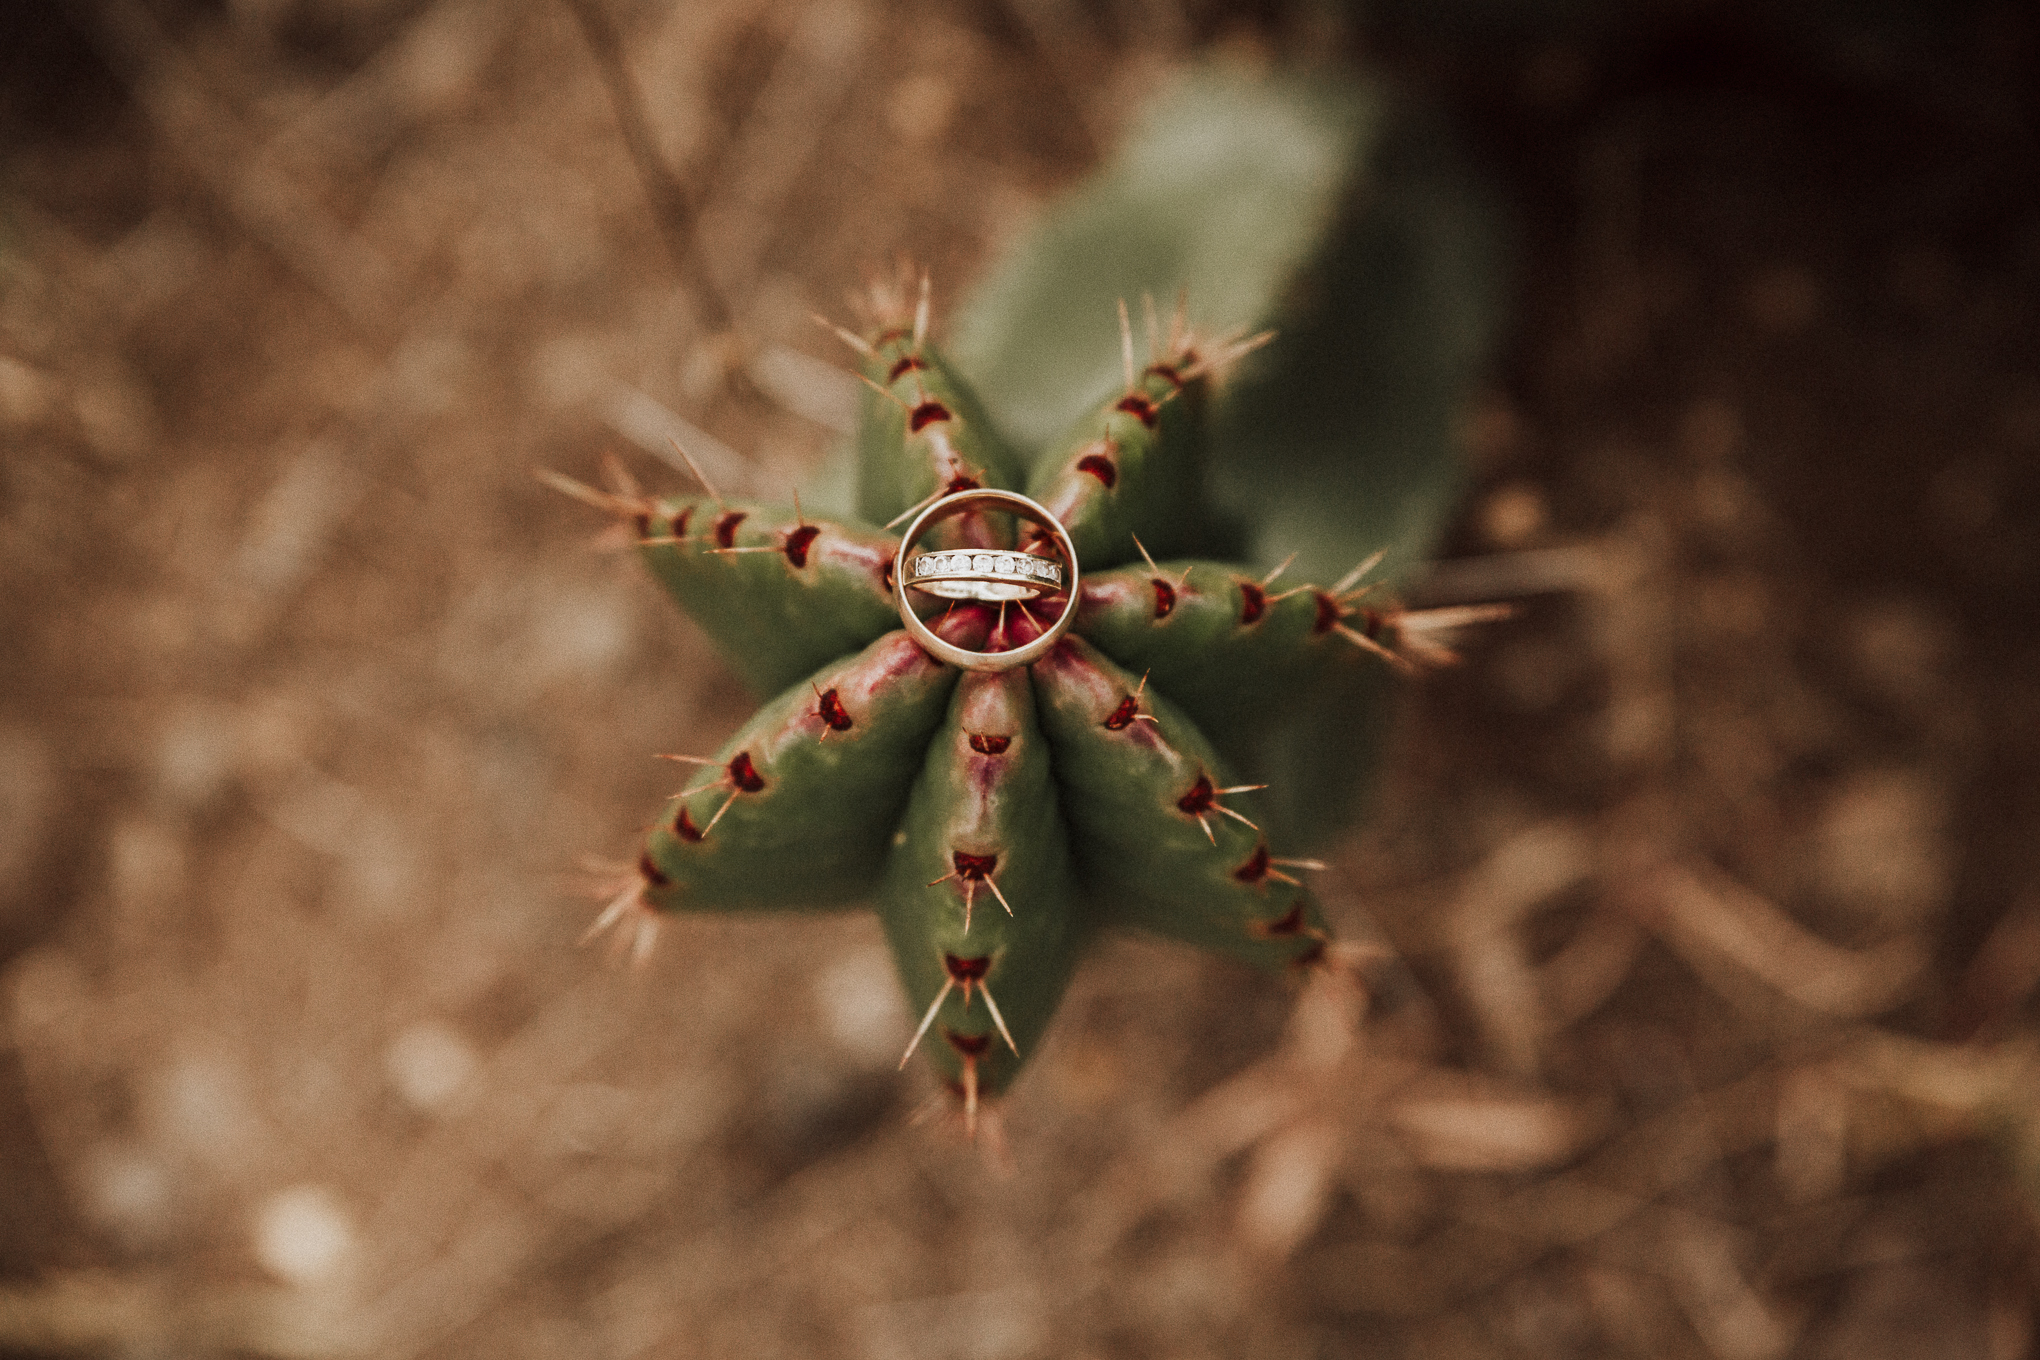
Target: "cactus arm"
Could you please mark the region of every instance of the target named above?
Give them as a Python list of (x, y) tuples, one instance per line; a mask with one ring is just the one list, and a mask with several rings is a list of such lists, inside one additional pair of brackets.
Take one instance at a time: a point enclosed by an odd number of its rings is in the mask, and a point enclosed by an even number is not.
[(1262, 832), (1226, 804), (1231, 772), (1186, 716), (1080, 639), (1066, 638), (1031, 668), (1044, 729), (1056, 750), (1056, 770), (1084, 883), (1117, 923), (1136, 926), (1271, 969), (1310, 960), (1320, 953), (1327, 934), (1314, 897), (1272, 853)]
[(886, 870), (879, 908), (916, 1019), (933, 1015), (918, 1043), (945, 1078), (987, 1093), (1005, 1088), (1034, 1047), (1058, 1005), (1083, 939), (1083, 920), (1077, 915), (1066, 828), (1061, 817), (1048, 746), (1036, 722), (1032, 690), (1024, 670), (966, 674), (955, 687), (946, 721), (930, 746)]
[[(1154, 566), (1126, 567), (1085, 577), (1075, 631), (1128, 671), (1144, 675), (1222, 749), (1233, 753), (1308, 700), (1331, 666), (1355, 648), (1334, 632), (1340, 621), (1338, 601), (1311, 585), (1281, 588), (1275, 580), (1228, 563), (1177, 560)], [(1372, 656), (1363, 664), (1380, 665)]]
[(1028, 493), (1058, 517), (1069, 532), (1086, 570), (1100, 570), (1137, 558), (1143, 545), (1151, 553), (1172, 554), (1208, 545), (1213, 534), (1203, 493), (1203, 379), (1185, 378), (1182, 357), (1172, 356), (1177, 362), (1157, 362), (1083, 418), (1038, 460)]
[(930, 341), (916, 340), (912, 328), (895, 326), (874, 338), (862, 368), (870, 384), (862, 397), (857, 437), (858, 457), (857, 505), (860, 516), (872, 523), (887, 525), (940, 492), (978, 487), (1016, 489), (1022, 484), (1020, 460), (1000, 435), (976, 394)]
[(691, 792), (670, 800), (658, 827), (648, 834), (641, 865), (651, 906), (663, 910), (760, 910), (840, 905), (869, 894), (879, 881), (889, 840), (932, 736), (943, 717), (957, 672), (934, 661), (901, 630), (894, 630), (853, 657), (824, 667), (765, 706), (711, 758), (684, 771)]
[(667, 592), (711, 638), (748, 688), (760, 695), (776, 695), (828, 662), (858, 650), (900, 624), (889, 582), (896, 539), (854, 521), (804, 520), (793, 510), (753, 503), (702, 499), (662, 499), (638, 521), (641, 555)]

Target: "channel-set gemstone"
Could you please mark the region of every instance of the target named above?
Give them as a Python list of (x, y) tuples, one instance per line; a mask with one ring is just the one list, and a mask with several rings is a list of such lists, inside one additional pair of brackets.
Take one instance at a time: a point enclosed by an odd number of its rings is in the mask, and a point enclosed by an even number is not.
[(999, 554), (959, 552), (946, 554), (925, 554), (914, 557), (913, 575), (918, 578), (963, 574), (974, 574), (1033, 577), (1052, 584), (1059, 584), (1062, 574), (1060, 565), (1042, 558), (1025, 554)]

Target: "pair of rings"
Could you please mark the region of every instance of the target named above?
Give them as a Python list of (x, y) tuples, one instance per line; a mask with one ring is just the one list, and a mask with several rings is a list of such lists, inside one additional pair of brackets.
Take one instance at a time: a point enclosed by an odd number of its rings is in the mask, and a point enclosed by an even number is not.
[[(1013, 492), (979, 489), (954, 493), (934, 501), (914, 520), (902, 538), (894, 562), (894, 593), (899, 613), (910, 634), (929, 653), (950, 664), (976, 671), (997, 671), (1028, 664), (1047, 652), (1073, 621), (1078, 603), (1078, 564), (1073, 542), (1058, 520), (1036, 501)], [(1002, 604), (1062, 596), (1059, 616), (1035, 638), (1019, 647), (998, 652), (978, 652), (958, 647), (937, 636), (913, 610), (909, 590), (942, 599)], [(1015, 550), (967, 548), (921, 551), (915, 545), (934, 526), (964, 513), (987, 510), (1002, 512), (1034, 524), (1047, 531), (1060, 558)]]

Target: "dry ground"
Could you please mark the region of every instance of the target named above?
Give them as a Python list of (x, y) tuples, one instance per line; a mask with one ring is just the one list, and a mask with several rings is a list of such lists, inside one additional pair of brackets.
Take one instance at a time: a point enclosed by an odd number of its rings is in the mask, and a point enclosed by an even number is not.
[(572, 8), (475, 0), (245, 0), (228, 6), (20, 5), (0, 46), (0, 1022), (0, 1354), (756, 1356), (2027, 1356), (2034, 1347), (2035, 983), (2040, 980), (2040, 363), (2040, 209), (2032, 29), (2006, 12), (1967, 15), (1932, 52), (1835, 54), (1737, 21), (1477, 50), (1393, 30), (1378, 57), (1455, 109), (1521, 211), (1523, 301), (1495, 382), (1466, 423), (1479, 480), (1438, 589), (1527, 591), (1526, 611), (1413, 693), (1380, 811), (1325, 876), (1335, 918), (1394, 943), (1358, 1038), (1339, 1004), (1133, 940), (1096, 959), (1005, 1112), (1009, 1168), (910, 1118), (929, 1083), (891, 1070), (906, 1029), (874, 922), (676, 922), (638, 977), (571, 947), (588, 914), (561, 886), (582, 851), (616, 852), (670, 785), (648, 752), (711, 748), (749, 703), (630, 562), (588, 550), (589, 518), (530, 479), (687, 430), (728, 482), (771, 489), (821, 455), (847, 398), (808, 315), (899, 249), (932, 261), (951, 298), (999, 241), (1108, 145), (1127, 107), (1204, 43), (1245, 61), (1323, 36), (1198, 6), (711, 1), (612, 7), (654, 147), (699, 209), (695, 250), (662, 235)]

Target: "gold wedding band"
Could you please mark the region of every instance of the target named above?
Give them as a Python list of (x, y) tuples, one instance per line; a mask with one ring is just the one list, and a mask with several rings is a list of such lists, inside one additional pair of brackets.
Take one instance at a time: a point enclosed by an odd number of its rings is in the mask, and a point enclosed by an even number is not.
[[(953, 493), (932, 503), (913, 521), (900, 541), (894, 564), (894, 594), (902, 621), (918, 644), (939, 660), (970, 670), (997, 671), (1028, 664), (1048, 651), (1073, 621), (1078, 601), (1078, 570), (1074, 544), (1060, 522), (1040, 504), (1018, 493), (981, 489)], [(908, 589), (947, 599), (1002, 603), (1063, 596), (1060, 613), (1041, 635), (1020, 647), (999, 652), (976, 652), (955, 646), (936, 636), (911, 608)], [(1050, 533), (1062, 559), (1014, 550), (958, 549), (918, 553), (914, 547), (921, 536), (939, 523), (972, 510), (996, 510), (1033, 523)]]

